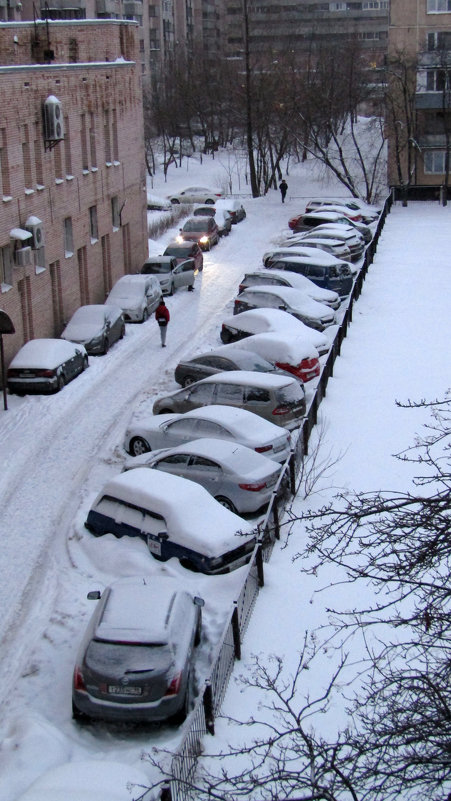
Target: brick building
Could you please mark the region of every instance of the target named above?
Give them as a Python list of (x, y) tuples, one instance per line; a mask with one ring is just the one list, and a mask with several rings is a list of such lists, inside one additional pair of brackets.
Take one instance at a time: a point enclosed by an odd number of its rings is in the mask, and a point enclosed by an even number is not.
[[(412, 117), (410, 141), (401, 149), (397, 144), (407, 122), (401, 116), (392, 124), (392, 130), (388, 130), (389, 182), (395, 186), (399, 184), (399, 171), (403, 174), (404, 183), (426, 186), (438, 186), (448, 182), (446, 170), (451, 144), (451, 0), (391, 0), (390, 13), (388, 61), (392, 64), (403, 57), (410, 66), (410, 83), (409, 88), (412, 98)], [(400, 128), (397, 136), (393, 128), (396, 124)]]
[(146, 204), (141, 81), (137, 62), (137, 27), (136, 23), (89, 20), (77, 22), (0, 23), (0, 65), (0, 90), (0, 206), (0, 306), (12, 319), (17, 333), (3, 337), (6, 363), (29, 338), (59, 336), (64, 324), (79, 305), (103, 302), (111, 286), (122, 274), (137, 271), (147, 256)]

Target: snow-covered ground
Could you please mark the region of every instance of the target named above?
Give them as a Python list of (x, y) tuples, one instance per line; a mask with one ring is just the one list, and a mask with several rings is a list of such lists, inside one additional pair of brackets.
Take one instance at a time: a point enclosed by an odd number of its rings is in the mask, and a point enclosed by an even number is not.
[[(158, 395), (176, 388), (172, 373), (180, 357), (218, 345), (221, 320), (232, 313), (232, 300), (244, 271), (260, 266), (262, 253), (276, 243), (290, 215), (302, 209), (309, 197), (346, 194), (337, 184), (315, 178), (309, 161), (290, 170), (288, 198), (282, 206), (278, 190), (252, 200), (243, 181), (233, 177), (235, 193), (242, 195), (248, 218), (205, 257), (204, 270), (198, 277), (194, 294), (181, 289), (167, 301), (171, 314), (166, 350), (161, 350), (158, 327), (153, 319), (142, 325), (127, 325), (127, 336), (102, 357), (90, 357), (90, 369), (53, 397), (8, 397), (9, 410), (0, 412), (2, 531), (0, 556), (1, 644), (0, 685), (0, 801), (15, 801), (37, 777), (63, 762), (97, 760), (104, 764), (106, 776), (112, 761), (142, 770), (150, 782), (156, 773), (141, 755), (155, 745), (170, 749), (178, 742), (178, 730), (169, 727), (133, 732), (101, 726), (80, 728), (71, 719), (71, 680), (76, 651), (92, 607), (86, 599), (86, 591), (103, 587), (116, 577), (162, 571), (179, 576), (206, 599), (200, 666), (207, 667), (212, 649), (241, 580), (241, 570), (224, 577), (193, 576), (173, 560), (162, 566), (151, 560), (144, 543), (92, 537), (83, 525), (91, 501), (107, 479), (121, 470), (125, 455), (121, 444), (131, 414), (144, 412)], [(325, 476), (319, 493), (306, 503), (324, 503), (336, 489), (399, 489), (411, 480), (409, 468), (392, 459), (392, 454), (409, 445), (424, 421), (424, 412), (398, 409), (395, 400), (443, 397), (449, 386), (449, 345), (451, 329), (448, 284), (448, 246), (451, 224), (451, 207), (411, 203), (407, 209), (396, 205), (389, 216), (382, 237), (320, 411), (321, 449), (338, 457), (332, 475)], [(284, 657), (287, 671), (294, 665), (304, 630), (325, 621), (326, 594), (313, 594), (329, 582), (329, 575), (299, 580), (299, 565), (291, 559), (298, 549), (294, 536), (285, 548), (275, 548), (244, 645), (241, 672), (253, 653), (277, 653)], [(154, 178), (152, 191), (162, 196), (188, 185), (222, 185), (231, 171), (230, 159), (218, 156), (172, 169), (166, 184), (161, 173)], [(245, 717), (255, 701), (253, 693), (231, 683), (224, 711)], [(176, 230), (149, 244), (150, 254), (159, 254)], [(232, 734), (219, 728), (218, 742)]]

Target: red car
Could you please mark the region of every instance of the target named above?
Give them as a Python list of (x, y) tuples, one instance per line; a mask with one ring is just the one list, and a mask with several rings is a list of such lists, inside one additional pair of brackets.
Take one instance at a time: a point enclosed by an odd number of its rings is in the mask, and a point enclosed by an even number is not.
[(196, 242), (185, 241), (181, 242), (173, 241), (166, 248), (163, 255), (166, 256), (172, 256), (176, 258), (178, 264), (188, 259), (193, 259), (195, 263), (195, 270), (199, 272), (203, 270), (203, 253), (198, 243)]
[(211, 246), (219, 243), (219, 228), (214, 218), (199, 216), (188, 219), (180, 230), (180, 237), (177, 241), (196, 241), (203, 250), (210, 250)]

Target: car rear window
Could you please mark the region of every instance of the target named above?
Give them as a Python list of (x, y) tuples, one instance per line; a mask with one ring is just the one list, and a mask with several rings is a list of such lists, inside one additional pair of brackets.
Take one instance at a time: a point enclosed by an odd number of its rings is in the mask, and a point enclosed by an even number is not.
[(304, 399), (304, 391), (302, 387), (295, 382), (293, 382), (281, 388), (277, 392), (278, 403), (283, 403), (291, 405), (297, 404)]
[(162, 274), (171, 272), (171, 267), (170, 263), (164, 263), (156, 262), (152, 263), (146, 262), (143, 266), (142, 271), (148, 274)]

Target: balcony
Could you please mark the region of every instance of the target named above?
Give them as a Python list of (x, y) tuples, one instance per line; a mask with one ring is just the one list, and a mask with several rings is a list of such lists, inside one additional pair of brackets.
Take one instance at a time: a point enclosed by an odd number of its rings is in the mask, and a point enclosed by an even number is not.
[(443, 91), (424, 91), (420, 92), (417, 92), (415, 96), (415, 109), (438, 110), (445, 108), (451, 108), (451, 96), (448, 90), (444, 95)]

